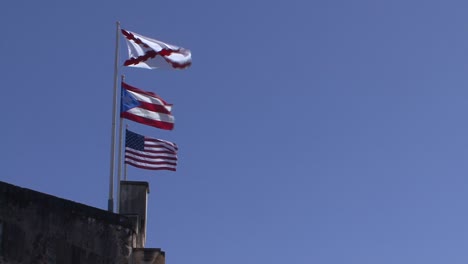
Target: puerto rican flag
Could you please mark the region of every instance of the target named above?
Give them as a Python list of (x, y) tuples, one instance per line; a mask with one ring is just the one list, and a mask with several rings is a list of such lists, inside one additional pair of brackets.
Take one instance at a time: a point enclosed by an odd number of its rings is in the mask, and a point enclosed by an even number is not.
[(157, 95), (151, 92), (144, 91), (122, 82), (121, 85), (122, 89), (121, 98), (121, 117), (130, 120), (147, 125), (166, 130), (173, 130), (175, 119), (171, 112), (172, 108), (172, 104), (169, 104)]
[(179, 47), (146, 37), (133, 32), (122, 29), (121, 31), (127, 43), (129, 58), (124, 62), (124, 66), (144, 68), (148, 69), (165, 68), (182, 69), (189, 67), (192, 63), (190, 50)]

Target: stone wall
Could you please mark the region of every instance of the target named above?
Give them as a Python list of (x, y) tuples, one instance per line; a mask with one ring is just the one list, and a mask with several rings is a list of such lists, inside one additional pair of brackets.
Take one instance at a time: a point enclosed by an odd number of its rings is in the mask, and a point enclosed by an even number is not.
[[(0, 182), (0, 264), (17, 264), (22, 263), (47, 264), (51, 263), (64, 264), (95, 264), (138, 263), (131, 255), (136, 240), (133, 225), (127, 217), (27, 189)], [(164, 259), (164, 252), (160, 252)]]

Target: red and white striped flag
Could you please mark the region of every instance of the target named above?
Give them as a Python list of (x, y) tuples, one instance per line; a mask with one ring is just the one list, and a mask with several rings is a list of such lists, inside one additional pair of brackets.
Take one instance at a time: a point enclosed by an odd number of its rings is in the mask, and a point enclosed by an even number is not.
[(172, 104), (169, 104), (157, 95), (151, 92), (144, 91), (122, 82), (121, 85), (122, 89), (121, 100), (121, 117), (140, 123), (166, 130), (172, 130), (174, 127), (174, 117), (171, 112), (172, 108)]
[(126, 130), (125, 151), (125, 163), (139, 168), (151, 170), (167, 170), (176, 171), (177, 159), (177, 154), (178, 148), (176, 144), (168, 141), (143, 136), (128, 130)]
[(122, 29), (121, 31), (124, 36), (127, 43), (129, 58), (124, 62), (124, 66), (145, 68), (148, 69), (153, 69), (170, 66), (175, 69), (183, 69), (189, 67), (192, 63), (190, 50), (179, 47), (140, 35), (139, 34)]

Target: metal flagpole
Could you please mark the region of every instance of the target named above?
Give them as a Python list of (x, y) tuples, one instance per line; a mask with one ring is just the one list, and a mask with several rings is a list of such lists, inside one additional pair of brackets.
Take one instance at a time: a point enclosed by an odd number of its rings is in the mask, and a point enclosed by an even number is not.
[[(122, 179), (121, 175), (122, 161), (122, 136), (123, 132), (122, 132), (124, 120), (121, 116), (120, 118), (119, 127), (119, 140), (118, 163), (118, 170), (117, 189), (117, 208), (116, 212), (119, 213), (120, 199), (120, 182)], [(123, 82), (125, 77), (122, 74), (121, 78), (121, 82)]]
[(118, 70), (119, 52), (120, 22), (116, 21), (116, 45), (115, 54), (114, 77), (114, 81), (113, 104), (113, 110), (111, 138), (110, 162), (110, 167), (109, 188), (108, 211), (113, 212), (114, 210), (114, 201), (113, 197), (114, 193), (114, 172), (115, 164), (114, 166), (115, 156), (114, 150), (115, 148), (115, 133), (116, 111), (117, 98), (118, 80)]
[(127, 165), (125, 162), (124, 167), (124, 180), (127, 181)]
[[(124, 167), (124, 180), (127, 181), (127, 165), (124, 161), (124, 165), (123, 163)], [(128, 128), (128, 123), (126, 126), (126, 131)]]

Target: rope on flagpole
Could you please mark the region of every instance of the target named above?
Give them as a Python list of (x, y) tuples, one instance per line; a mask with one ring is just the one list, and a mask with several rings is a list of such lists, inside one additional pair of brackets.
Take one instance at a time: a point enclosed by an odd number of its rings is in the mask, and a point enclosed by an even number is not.
[(114, 80), (113, 103), (112, 123), (111, 138), (110, 162), (109, 192), (108, 211), (113, 212), (114, 210), (114, 171), (115, 167), (114, 163), (115, 159), (115, 152), (114, 154), (115, 146), (115, 134), (116, 112), (116, 106), (118, 98), (117, 99), (118, 79), (118, 70), (119, 52), (120, 22), (116, 21), (116, 44), (115, 55), (114, 76)]

